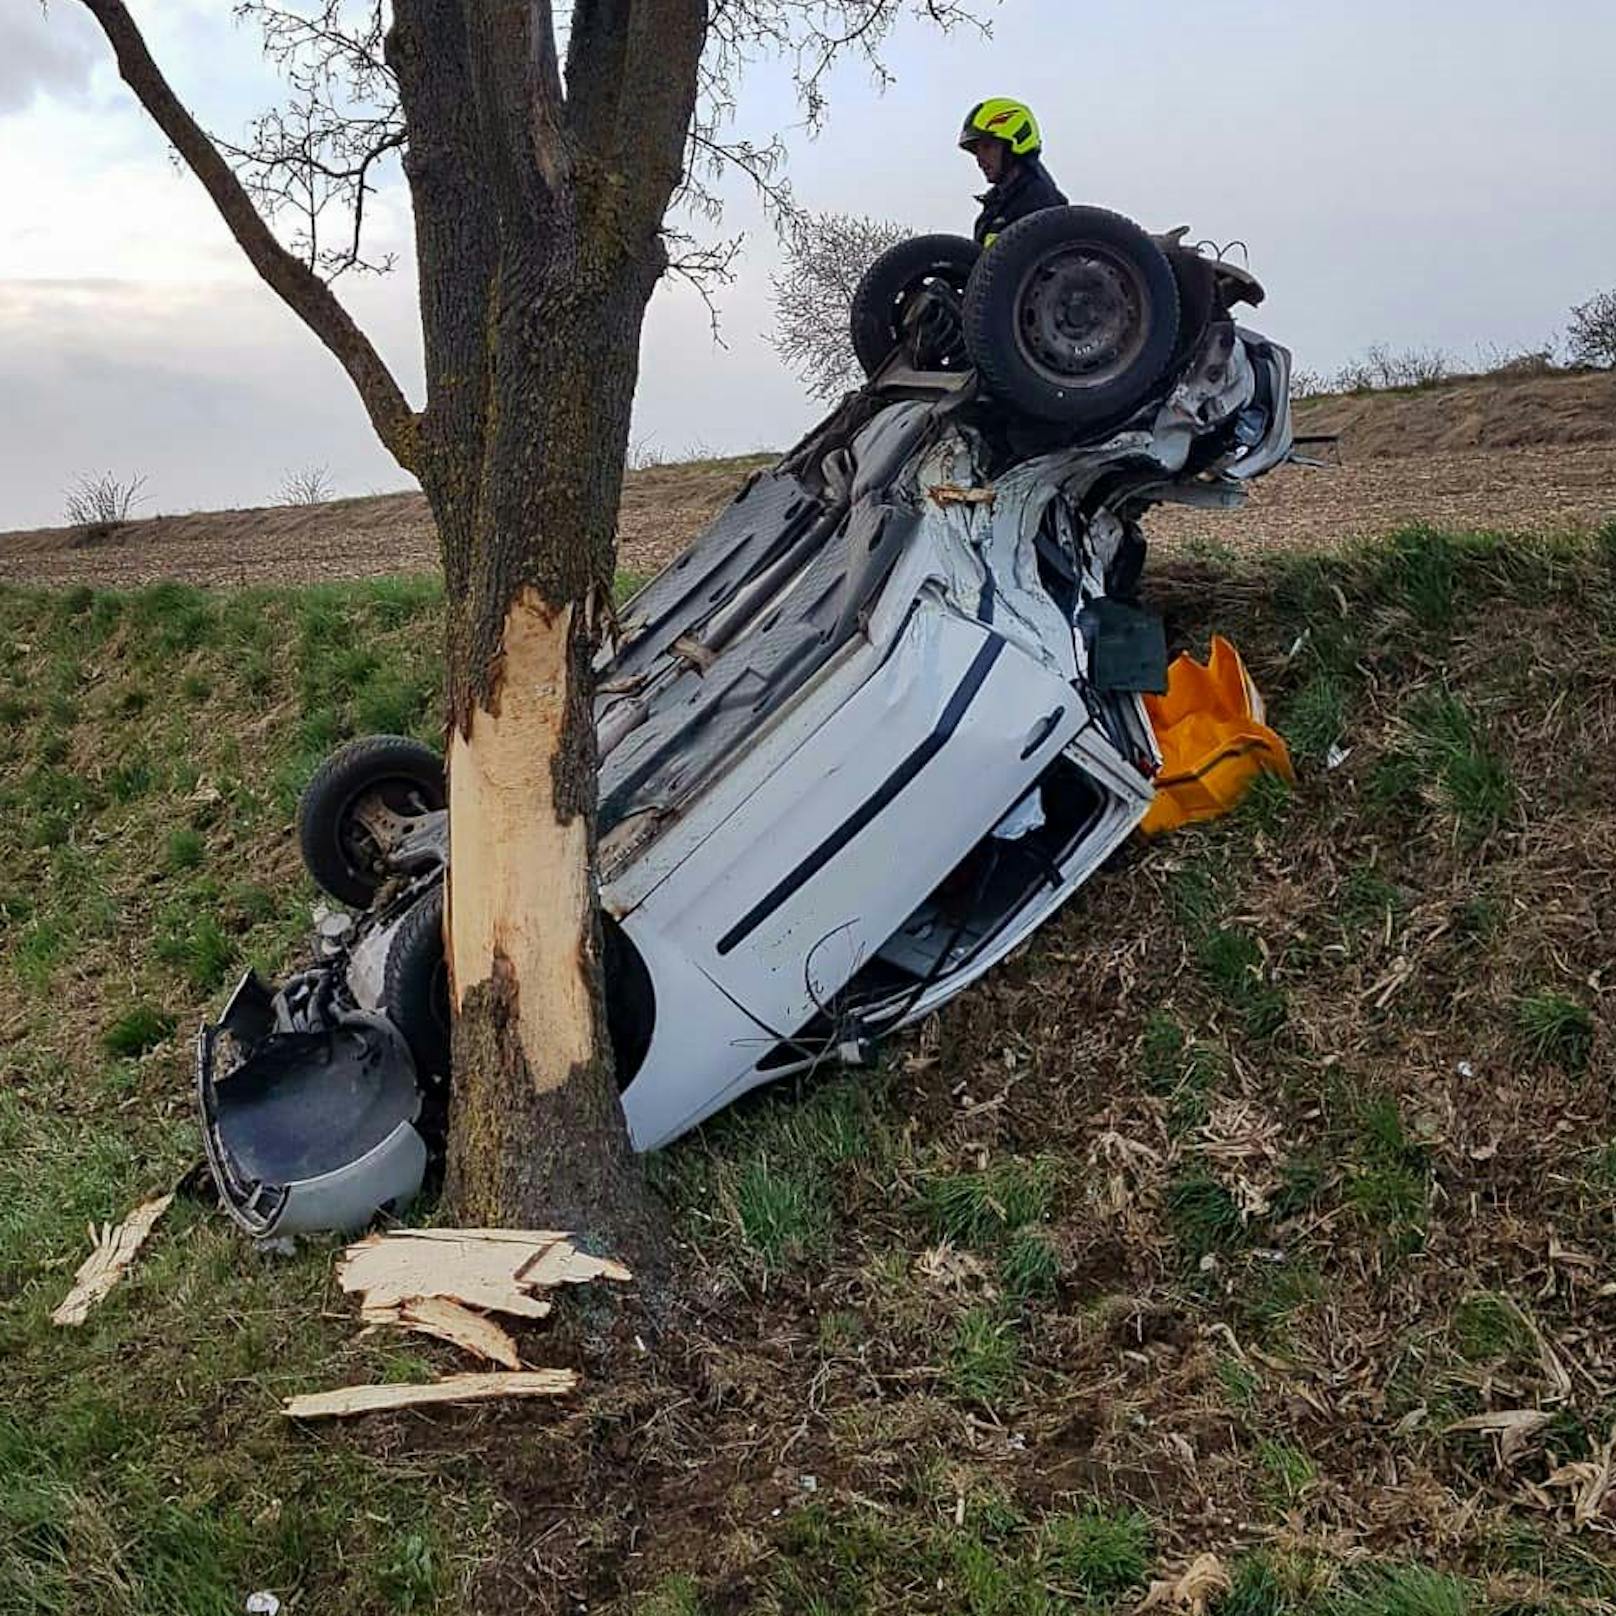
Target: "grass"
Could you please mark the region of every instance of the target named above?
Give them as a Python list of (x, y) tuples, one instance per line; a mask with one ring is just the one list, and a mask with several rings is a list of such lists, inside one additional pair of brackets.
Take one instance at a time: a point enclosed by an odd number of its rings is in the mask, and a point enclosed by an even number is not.
[(944, 1385), (961, 1402), (982, 1404), (991, 1408), (1008, 1399), (1018, 1385), (1020, 1352), (1014, 1320), (996, 1315), (987, 1307), (974, 1307), (959, 1319), (950, 1342)]
[(109, 1025), (103, 1036), (103, 1044), (109, 1054), (120, 1057), (131, 1058), (144, 1055), (167, 1039), (174, 1031), (174, 1020), (170, 1015), (150, 1005), (137, 1005), (121, 1015)]
[(1471, 1363), (1495, 1363), (1512, 1357), (1528, 1355), (1535, 1346), (1534, 1338), (1519, 1309), (1507, 1298), (1490, 1293), (1480, 1292), (1462, 1298), (1452, 1311), (1450, 1331), (1455, 1351)]
[[(310, 901), (288, 829), (298, 788), (327, 746), (374, 723), (433, 738), (438, 593), (408, 579), (297, 591), (0, 592), (0, 1610), (212, 1616), (269, 1587), (292, 1609), (444, 1615), (565, 1598), (614, 1615), (1085, 1616), (1126, 1611), (1205, 1549), (1233, 1578), (1207, 1616), (1540, 1616), (1616, 1600), (1616, 1564), (1599, 1534), (1574, 1531), (1575, 1490), (1546, 1485), (1557, 1466), (1596, 1462), (1608, 1437), (1598, 1270), (1616, 1208), (1616, 1112), (1596, 896), (1616, 881), (1607, 805), (1573, 782), (1597, 778), (1616, 727), (1614, 530), (1596, 544), (1409, 531), (1364, 552), (1158, 572), (1175, 637), (1230, 631), (1297, 748), (1295, 788), (1266, 785), (1233, 817), (1124, 854), (1036, 939), (871, 1070), (785, 1081), (740, 1103), (650, 1163), (679, 1241), (667, 1281), (603, 1301), (569, 1296), (523, 1356), (580, 1366), (586, 1384), (565, 1408), (448, 1412), (299, 1432), (276, 1415), (287, 1391), (463, 1366), (449, 1348), (358, 1335), (329, 1290), (330, 1242), (265, 1260), (197, 1202), (178, 1200), (127, 1280), (78, 1332), (47, 1323), (96, 1223), (175, 1182), (196, 1156), (185, 1036), (247, 963), (278, 972), (301, 952)], [(1491, 1437), (1447, 1433), (1452, 1418), (1514, 1405), (1555, 1411), (1528, 1449), (1500, 1469)], [(1572, 1377), (1551, 1398), (1538, 1336)]]
[[(354, 1344), (350, 1326), (324, 1309), (328, 1252), (316, 1245), (292, 1262), (254, 1260), (227, 1226), (184, 1199), (171, 1208), (129, 1279), (77, 1330), (56, 1330), (47, 1319), (85, 1248), (85, 1225), (118, 1218), (144, 1196), (173, 1184), (198, 1153), (187, 1100), (189, 1056), (175, 1030), (193, 1025), (247, 958), (281, 969), (299, 945), (312, 895), (286, 842), (285, 803), (316, 761), (301, 744), (313, 699), (333, 715), (324, 733), (342, 739), (367, 717), (367, 692), (435, 669), (436, 592), (351, 585), (322, 593), (322, 621), (339, 639), (376, 646), (372, 673), (315, 677), (326, 655), (305, 631), (312, 604), (296, 590), (213, 595), (169, 584), (127, 594), (0, 590), (0, 798), (0, 985), (10, 1006), (0, 1105), (0, 1609), (176, 1616), (233, 1611), (258, 1587), (326, 1609), (445, 1611), (489, 1532), (488, 1489), (470, 1462), (451, 1455), (428, 1472), (351, 1442), (312, 1443), (278, 1419), (281, 1394), (339, 1381), (419, 1372), (392, 1343)], [(395, 712), (418, 723), (436, 703), (428, 688), (419, 712)], [(253, 682), (237, 677), (244, 658), (260, 669)], [(209, 868), (228, 845), (230, 874)]]
[(1051, 1163), (1010, 1161), (981, 1172), (938, 1177), (927, 1181), (921, 1199), (934, 1231), (940, 1237), (969, 1244), (983, 1244), (1048, 1219), (1054, 1198), (1054, 1175)]
[(1584, 1005), (1556, 991), (1543, 990), (1523, 998), (1517, 1008), (1517, 1022), (1521, 1038), (1529, 1054), (1537, 1061), (1553, 1063), (1578, 1076), (1587, 1069), (1593, 1049), (1595, 1026), (1592, 1014)]
[(1045, 1524), (1039, 1543), (1039, 1558), (1052, 1583), (1092, 1600), (1109, 1600), (1139, 1588), (1145, 1582), (1152, 1559), (1152, 1529), (1147, 1517), (1133, 1509), (1115, 1510), (1092, 1504), (1084, 1510), (1056, 1517)]
[(1517, 792), (1506, 764), (1490, 743), (1479, 717), (1463, 699), (1444, 691), (1425, 695), (1413, 704), (1408, 718), (1413, 756), (1435, 780), (1440, 794), (1453, 816), (1462, 843), (1477, 846), (1509, 822), (1516, 809)]

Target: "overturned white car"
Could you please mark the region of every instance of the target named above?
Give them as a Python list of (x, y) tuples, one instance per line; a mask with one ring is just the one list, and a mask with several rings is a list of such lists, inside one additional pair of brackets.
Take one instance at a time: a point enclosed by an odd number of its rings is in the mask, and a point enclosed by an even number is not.
[[(629, 1133), (641, 1149), (663, 1145), (756, 1085), (827, 1059), (865, 1060), (878, 1038), (954, 997), (1053, 913), (1132, 831), (1149, 806), (1158, 758), (1140, 695), (1164, 687), (1167, 657), (1159, 621), (1139, 604), (1143, 514), (1156, 502), (1237, 505), (1249, 481), (1289, 456), (1288, 353), (1234, 321), (1231, 305), (1263, 296), (1250, 274), (1093, 209), (1040, 213), (1007, 231), (978, 265), (972, 244), (907, 243), (872, 268), (855, 310), (855, 340), (873, 378), (773, 469), (752, 477), (698, 541), (630, 601), (598, 670), (599, 872), (611, 1032)], [(299, 818), (306, 862), (327, 892), (364, 912), (324, 922), (321, 960), (275, 992), (249, 977), (199, 1042), (198, 1095), (209, 1160), (231, 1213), (256, 1235), (356, 1226), (418, 1188), (445, 1125), (450, 1073), (440, 905), (447, 845), (441, 765), (427, 748), (385, 736), (343, 748), (312, 781)]]

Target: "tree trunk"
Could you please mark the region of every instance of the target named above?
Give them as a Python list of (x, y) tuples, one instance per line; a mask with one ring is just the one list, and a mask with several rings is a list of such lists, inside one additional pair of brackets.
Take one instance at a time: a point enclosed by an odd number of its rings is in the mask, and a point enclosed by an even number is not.
[[(456, 1023), (447, 1197), (463, 1223), (556, 1223), (642, 1255), (655, 1244), (655, 1220), (629, 1145), (618, 1099), (602, 1004), (600, 932), (593, 885), (596, 756), (590, 669), (614, 564), (615, 526), (644, 308), (659, 265), (612, 279), (569, 221), (556, 221), (542, 262), (503, 263), (492, 305), (488, 429), (473, 499), (458, 475), (441, 487), (430, 460), (425, 479), (442, 535), (447, 590), (451, 870), (446, 929)], [(464, 465), (452, 452), (444, 469)]]
[(658, 231), (680, 168), (707, 19), (706, 0), (607, 0), (574, 7), (564, 96), (547, 6), (519, 0), (396, 0), (389, 48), (411, 137), (405, 166), (414, 199), (429, 399), (419, 427), (419, 475), (440, 531), (446, 587), (451, 852), (446, 928), (455, 1019), (447, 1197), (461, 1223), (564, 1225), (642, 1259), (655, 1250), (660, 1225), (627, 1141), (606, 1029), (593, 872), (596, 760), (591, 664), (614, 573), (616, 521), (645, 306), (666, 263)]

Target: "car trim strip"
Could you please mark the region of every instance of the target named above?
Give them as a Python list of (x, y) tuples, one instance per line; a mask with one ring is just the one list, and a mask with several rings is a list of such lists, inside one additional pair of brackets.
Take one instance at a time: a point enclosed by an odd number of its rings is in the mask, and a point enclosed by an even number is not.
[(720, 957), (727, 955), (808, 882), (904, 790), (953, 735), (1006, 643), (996, 636), (989, 636), (983, 643), (929, 735), (899, 765), (883, 783), (840, 827), (820, 844), (727, 931), (717, 944), (716, 951)]

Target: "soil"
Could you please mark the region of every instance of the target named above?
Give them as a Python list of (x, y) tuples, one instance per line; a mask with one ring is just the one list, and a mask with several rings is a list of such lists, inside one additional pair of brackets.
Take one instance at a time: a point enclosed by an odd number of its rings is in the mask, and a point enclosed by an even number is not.
[[(1336, 463), (1324, 468), (1288, 467), (1263, 480), (1242, 512), (1158, 509), (1147, 522), (1148, 534), (1169, 552), (1208, 544), (1251, 553), (1266, 547), (1326, 547), (1416, 521), (1447, 527), (1531, 532), (1595, 526), (1616, 515), (1616, 372), (1519, 379), (1480, 378), (1423, 390), (1310, 399), (1297, 408), (1299, 433), (1340, 433), (1340, 444), (1320, 453)], [(0, 583), (127, 587), (169, 577), (208, 586), (303, 582), (434, 570), (437, 544), (423, 497), (415, 492), (307, 506), (196, 513), (130, 522), (92, 539), (76, 528), (0, 533)], [(620, 515), (620, 563), (630, 574), (650, 575), (672, 560), (766, 456), (652, 467), (628, 473)]]

